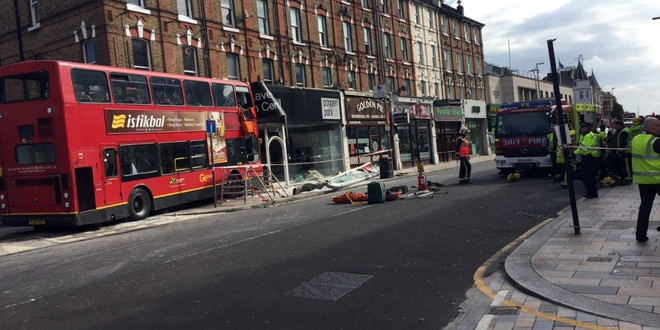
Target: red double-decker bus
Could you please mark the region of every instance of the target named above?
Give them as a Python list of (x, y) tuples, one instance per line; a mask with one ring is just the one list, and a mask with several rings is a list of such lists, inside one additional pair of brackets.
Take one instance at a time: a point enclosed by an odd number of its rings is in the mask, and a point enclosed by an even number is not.
[[(77, 226), (127, 218), (138, 220), (145, 218), (153, 211), (214, 196), (214, 175), (217, 183), (233, 182), (244, 177), (249, 164), (260, 169), (256, 113), (249, 84), (239, 81), (203, 78), (60, 61), (30, 61), (0, 67), (0, 216), (1, 224), (19, 226)], [(214, 120), (217, 128), (217, 134), (206, 134), (206, 120)], [(231, 166), (232, 170), (214, 172), (212, 165)]]

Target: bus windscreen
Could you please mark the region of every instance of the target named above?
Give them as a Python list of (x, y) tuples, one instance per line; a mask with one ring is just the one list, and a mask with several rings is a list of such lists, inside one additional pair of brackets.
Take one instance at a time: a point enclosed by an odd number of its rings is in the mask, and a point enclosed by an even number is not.
[(498, 116), (497, 126), (495, 136), (510, 136), (533, 135), (544, 135), (550, 132), (551, 124), (548, 117), (545, 112), (534, 112), (530, 113), (514, 113), (499, 115)]

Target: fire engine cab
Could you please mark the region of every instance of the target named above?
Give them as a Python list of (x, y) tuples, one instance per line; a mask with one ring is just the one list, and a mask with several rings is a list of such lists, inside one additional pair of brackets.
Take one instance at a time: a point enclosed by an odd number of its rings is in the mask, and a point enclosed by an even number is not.
[[(554, 100), (538, 100), (528, 102), (518, 102), (502, 105), (501, 110), (496, 114), (495, 141), (495, 159), (496, 167), (501, 173), (506, 174), (522, 170), (549, 170), (553, 166), (548, 148), (548, 135), (553, 129)], [(572, 111), (571, 106), (562, 100), (562, 107), (568, 126), (573, 126), (571, 118)]]

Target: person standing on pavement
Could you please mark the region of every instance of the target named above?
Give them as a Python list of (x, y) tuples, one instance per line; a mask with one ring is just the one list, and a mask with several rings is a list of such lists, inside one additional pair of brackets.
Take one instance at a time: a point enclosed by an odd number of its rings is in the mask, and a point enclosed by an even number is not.
[(459, 137), (456, 144), (456, 155), (458, 156), (460, 164), (459, 175), (459, 184), (471, 184), (472, 182), (470, 179), (471, 172), (470, 155), (470, 150), (469, 143), (466, 136), (469, 132), (468, 128), (463, 126), (459, 130)]
[(592, 124), (581, 122), (580, 125), (580, 141), (578, 147), (574, 153), (577, 156), (581, 157), (581, 175), (583, 183), (586, 189), (586, 193), (583, 197), (590, 198), (598, 198), (596, 183), (596, 179), (598, 168), (598, 160), (600, 153), (597, 136), (592, 129)]
[(638, 185), (641, 202), (639, 208), (637, 223), (635, 234), (637, 242), (645, 242), (649, 239), (647, 235), (650, 214), (656, 194), (660, 194), (660, 119), (653, 117), (648, 117), (644, 123), (644, 132), (638, 135), (633, 139), (631, 147), (633, 175), (633, 182)]
[(617, 183), (621, 183), (621, 180), (624, 178), (626, 170), (623, 169), (627, 166), (624, 160), (623, 152), (620, 150), (616, 150), (621, 147), (619, 147), (619, 137), (624, 127), (624, 125), (620, 118), (612, 118), (611, 124), (610, 133), (613, 133), (609, 139), (608, 145), (610, 148), (606, 161), (607, 161), (609, 170)]

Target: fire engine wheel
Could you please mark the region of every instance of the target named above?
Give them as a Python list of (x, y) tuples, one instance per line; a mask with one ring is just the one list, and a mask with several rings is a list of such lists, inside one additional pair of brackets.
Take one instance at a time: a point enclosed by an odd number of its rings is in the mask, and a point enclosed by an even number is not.
[(130, 220), (136, 221), (145, 219), (151, 213), (152, 209), (152, 202), (150, 196), (144, 189), (138, 188), (132, 191), (129, 197), (128, 203), (129, 207), (130, 216)]

